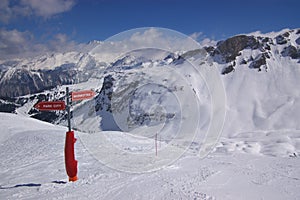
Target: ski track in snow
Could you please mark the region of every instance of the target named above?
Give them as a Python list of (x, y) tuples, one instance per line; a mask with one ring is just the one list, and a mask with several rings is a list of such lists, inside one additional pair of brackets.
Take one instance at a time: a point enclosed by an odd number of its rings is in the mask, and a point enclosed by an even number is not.
[[(161, 170), (150, 173), (133, 174), (117, 171), (103, 165), (91, 155), (78, 139), (75, 148), (78, 164), (78, 182), (68, 182), (64, 166), (64, 157), (63, 153), (66, 128), (52, 125), (35, 120), (14, 115), (0, 113), (0, 124), (6, 128), (1, 132), (0, 155), (0, 199), (199, 199), (203, 200), (224, 199), (299, 199), (300, 183), (300, 164), (299, 157), (289, 157), (280, 147), (276, 147), (276, 141), (280, 143), (291, 145), (299, 154), (299, 145), (292, 142), (289, 138), (299, 141), (299, 132), (293, 131), (281, 137), (279, 133), (272, 131), (261, 132), (256, 141), (251, 132), (238, 134), (231, 138), (221, 139), (214, 152), (202, 160), (195, 155), (187, 153), (174, 163)], [(263, 151), (268, 145), (272, 145), (275, 140), (275, 147)]]

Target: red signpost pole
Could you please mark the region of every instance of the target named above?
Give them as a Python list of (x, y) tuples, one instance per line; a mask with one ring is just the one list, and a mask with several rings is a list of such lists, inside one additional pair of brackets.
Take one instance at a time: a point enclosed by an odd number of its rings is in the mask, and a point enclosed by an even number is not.
[(66, 132), (65, 151), (65, 165), (67, 174), (69, 177), (69, 181), (76, 181), (78, 180), (77, 175), (77, 160), (75, 160), (74, 145), (76, 141), (76, 139), (74, 136), (74, 131), (71, 130), (70, 111), (70, 104), (69, 89), (67, 86), (66, 90), (67, 112), (68, 128), (68, 132)]
[(76, 139), (74, 136), (74, 131), (69, 131), (66, 133), (65, 150), (65, 165), (67, 174), (69, 177), (69, 181), (76, 181), (78, 180), (77, 175), (77, 160), (75, 160), (74, 145), (76, 141)]

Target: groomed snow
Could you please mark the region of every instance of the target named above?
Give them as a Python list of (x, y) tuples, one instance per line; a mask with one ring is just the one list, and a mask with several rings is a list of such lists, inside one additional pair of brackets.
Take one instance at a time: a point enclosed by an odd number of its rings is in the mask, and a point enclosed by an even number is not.
[[(300, 133), (295, 131), (286, 131), (284, 135), (273, 131), (256, 133), (252, 132), (242, 133), (230, 138), (221, 139), (214, 152), (207, 157), (202, 159), (188, 152), (174, 163), (156, 172), (135, 174), (122, 172), (106, 167), (96, 160), (82, 144), (79, 139), (75, 145), (76, 157), (78, 161), (78, 182), (67, 182), (67, 177), (64, 166), (64, 143), (66, 128), (49, 124), (32, 119), (16, 115), (0, 113), (0, 125), (2, 129), (0, 136), (0, 199), (148, 199), (229, 199), (299, 199), (300, 179), (300, 164), (299, 157), (283, 153), (291, 149), (299, 153)], [(119, 135), (113, 132), (104, 132), (119, 142), (126, 141), (124, 146), (136, 143), (136, 139), (127, 134)], [(75, 132), (77, 138), (82, 133)]]

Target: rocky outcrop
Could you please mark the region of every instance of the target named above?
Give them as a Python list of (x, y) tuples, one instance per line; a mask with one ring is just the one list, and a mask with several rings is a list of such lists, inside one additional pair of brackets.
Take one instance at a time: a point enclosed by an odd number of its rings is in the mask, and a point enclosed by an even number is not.
[(299, 45), (300, 45), (300, 37), (296, 39), (295, 42)]
[(268, 55), (269, 54), (263, 53), (259, 55), (253, 60), (253, 61), (250, 65), (249, 67), (254, 69), (258, 69), (258, 71), (261, 71), (261, 69), (264, 65), (266, 70), (267, 69), (266, 62), (267, 59), (270, 58)]
[[(293, 59), (300, 59), (300, 51), (298, 46), (300, 43), (300, 37), (299, 37), (293, 41), (293, 38), (295, 38), (295, 34), (299, 34), (299, 29), (296, 33), (296, 30), (290, 30), (280, 34), (273, 38), (260, 36), (254, 36), (240, 35), (232, 37), (224, 41), (217, 43), (216, 47), (205, 47), (205, 49), (212, 57), (214, 62), (216, 62), (219, 64), (225, 64), (229, 63), (221, 72), (223, 75), (231, 73), (235, 71), (236, 64), (234, 63), (239, 63), (239, 65), (246, 65), (252, 69), (258, 69), (260, 72), (264, 67), (267, 71), (268, 67), (267, 60), (272, 58), (272, 52), (276, 54), (276, 52), (280, 53), (284, 57), (289, 57)], [(251, 51), (257, 52), (249, 58), (244, 58), (242, 52), (247, 49)], [(283, 48), (278, 46), (284, 46), (283, 50), (280, 52), (277, 50), (272, 51), (272, 48), (277, 49), (281, 49)], [(294, 46), (295, 42), (297, 46)]]
[(281, 53), (282, 56), (286, 57), (288, 56), (292, 58), (293, 59), (300, 59), (300, 49), (298, 49), (294, 46), (290, 45), (286, 47), (285, 47)]
[(253, 36), (240, 35), (228, 39), (224, 41), (222, 41), (217, 44), (217, 48), (212, 52), (212, 56), (220, 55), (223, 59), (223, 62), (227, 63), (235, 60), (237, 56), (239, 56), (241, 51), (247, 48), (254, 49), (260, 48), (259, 47), (259, 43), (257, 39)]
[(275, 39), (276, 39), (276, 44), (283, 45), (283, 44), (287, 44), (288, 40), (287, 38), (282, 35), (278, 35)]
[(103, 111), (112, 112), (111, 107), (111, 102), (113, 91), (113, 87), (115, 79), (111, 76), (113, 75), (109, 75), (105, 77), (104, 78), (104, 79), (102, 87), (98, 95), (96, 96), (95, 101), (95, 110), (96, 112)]
[(227, 74), (235, 70), (233, 65), (229, 65), (229, 66), (223, 69), (221, 73), (223, 75)]

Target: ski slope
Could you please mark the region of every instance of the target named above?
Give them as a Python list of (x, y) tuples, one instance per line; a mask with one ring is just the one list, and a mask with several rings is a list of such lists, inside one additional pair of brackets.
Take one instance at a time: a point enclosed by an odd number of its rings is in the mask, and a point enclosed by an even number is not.
[[(242, 133), (230, 138), (221, 138), (214, 152), (202, 160), (189, 150), (181, 157), (173, 163), (157, 171), (145, 173), (128, 173), (115, 170), (104, 165), (92, 156), (82, 143), (80, 138), (84, 138), (84, 133), (75, 132), (78, 139), (75, 148), (79, 171), (78, 175), (79, 179), (77, 182), (69, 182), (64, 167), (64, 143), (66, 128), (46, 123), (18, 115), (0, 113), (0, 125), (2, 129), (0, 136), (0, 199), (200, 199), (204, 200), (215, 199), (300, 199), (300, 164), (299, 157), (288, 154), (288, 149), (299, 152), (300, 133), (296, 131), (286, 131), (285, 134), (269, 131), (257, 133), (252, 132)], [(134, 147), (142, 142), (125, 133), (119, 135), (114, 132), (102, 132), (118, 143), (119, 148), (131, 148), (131, 150), (138, 151)], [(145, 145), (151, 149), (151, 145), (151, 141), (144, 141)], [(132, 159), (132, 163), (137, 161)]]

